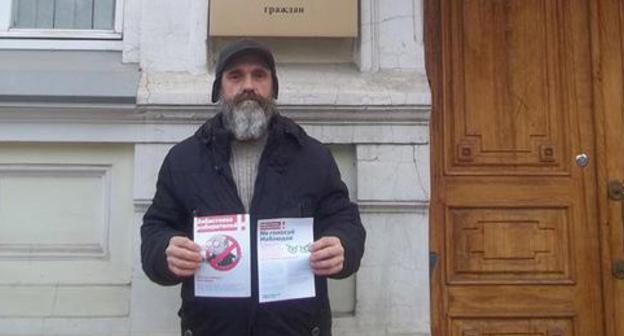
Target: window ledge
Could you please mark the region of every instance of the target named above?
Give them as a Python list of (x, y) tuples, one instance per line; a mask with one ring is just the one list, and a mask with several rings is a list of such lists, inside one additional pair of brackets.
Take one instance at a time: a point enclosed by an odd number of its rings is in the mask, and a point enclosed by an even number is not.
[(46, 38), (50, 39), (91, 40), (118, 40), (122, 39), (122, 34), (111, 30), (97, 30), (75, 29), (13, 29), (4, 32), (0, 32), (0, 38), (32, 39), (37, 39)]
[(0, 38), (0, 51), (3, 50), (98, 50), (119, 51), (123, 50), (123, 42), (120, 40), (91, 40), (69, 39), (32, 38), (26, 39)]

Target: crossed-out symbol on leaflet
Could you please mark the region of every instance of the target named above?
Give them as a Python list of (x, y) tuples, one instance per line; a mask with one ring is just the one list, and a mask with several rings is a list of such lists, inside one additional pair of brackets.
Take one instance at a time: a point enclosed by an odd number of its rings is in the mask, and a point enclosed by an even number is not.
[(232, 269), (239, 263), (241, 256), (241, 249), (239, 244), (233, 237), (226, 235), (220, 234), (212, 237), (207, 241), (206, 252), (206, 260), (211, 267), (219, 271), (227, 271)]

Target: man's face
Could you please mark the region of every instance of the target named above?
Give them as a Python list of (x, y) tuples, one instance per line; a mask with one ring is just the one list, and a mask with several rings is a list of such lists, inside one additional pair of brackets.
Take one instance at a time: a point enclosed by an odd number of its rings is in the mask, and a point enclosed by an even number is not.
[(231, 131), (235, 138), (240, 141), (258, 140), (267, 133), (269, 121), (274, 113), (272, 82), (272, 73), (258, 56), (248, 55), (237, 59), (224, 71), (221, 81), (221, 103), (224, 119), (224, 126)]
[(257, 95), (265, 99), (272, 99), (272, 79), (271, 72), (258, 56), (254, 55), (245, 55), (235, 60), (224, 72), (221, 81), (221, 99), (224, 101), (232, 101), (236, 96), (244, 93)]

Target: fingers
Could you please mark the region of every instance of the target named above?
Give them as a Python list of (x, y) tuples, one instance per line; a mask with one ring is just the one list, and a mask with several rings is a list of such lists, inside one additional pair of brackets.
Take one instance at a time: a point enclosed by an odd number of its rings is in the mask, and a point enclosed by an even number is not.
[(327, 247), (333, 246), (338, 244), (338, 245), (342, 246), (339, 239), (336, 237), (331, 236), (329, 237), (323, 237), (313, 243), (310, 248), (310, 252), (314, 253), (316, 251), (321, 250)]
[(171, 272), (180, 277), (188, 277), (194, 275), (195, 271), (196, 270), (181, 269), (171, 265), (169, 265), (169, 268)]
[(175, 236), (170, 239), (169, 244), (169, 246), (174, 245), (178, 247), (187, 249), (193, 251), (199, 252), (200, 251), (200, 247), (191, 240), (189, 238), (181, 236)]
[(331, 259), (335, 257), (344, 255), (344, 249), (340, 241), (337, 237), (323, 237), (318, 240), (311, 245), (310, 250), (311, 254), (309, 259), (314, 262), (322, 261), (326, 259)]
[(191, 276), (200, 266), (201, 259), (200, 248), (188, 238), (176, 236), (171, 238), (168, 246), (165, 251), (168, 266), (171, 272), (181, 277)]
[(186, 260), (173, 257), (167, 257), (168, 263), (170, 265), (175, 267), (179, 269), (190, 270), (194, 270), (199, 266), (199, 262), (192, 261), (188, 261)]
[(343, 257), (337, 257), (331, 259), (320, 262), (312, 262), (311, 265), (312, 270), (315, 275), (323, 276), (327, 276), (335, 274), (339, 272), (343, 269), (344, 259)]
[(341, 256), (345, 253), (341, 245), (336, 246), (334, 245), (335, 246), (330, 246), (323, 248), (325, 249), (315, 251), (311, 251), (310, 260), (313, 262), (317, 262), (322, 261), (327, 259), (331, 259), (337, 256)]
[(338, 273), (343, 270), (343, 265), (342, 262), (339, 266), (331, 267), (333, 268), (323, 269), (318, 269), (312, 268), (313, 273), (318, 276), (330, 276)]
[(179, 248), (174, 246), (171, 246), (167, 248), (166, 253), (167, 257), (170, 257), (186, 261), (195, 262), (200, 262), (201, 260), (201, 256), (199, 252), (191, 251), (184, 249)]
[(344, 265), (344, 249), (340, 241), (337, 237), (324, 237), (313, 243), (310, 249), (311, 254), (310, 257), (310, 263), (313, 273), (320, 276), (327, 276), (335, 274), (342, 270)]

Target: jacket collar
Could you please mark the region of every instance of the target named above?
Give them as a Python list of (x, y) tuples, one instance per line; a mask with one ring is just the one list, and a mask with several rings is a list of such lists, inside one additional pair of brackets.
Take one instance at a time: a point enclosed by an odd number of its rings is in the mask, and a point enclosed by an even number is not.
[[(302, 128), (291, 120), (276, 113), (271, 120), (269, 126), (269, 133), (265, 149), (268, 165), (272, 167), (278, 172), (283, 173), (295, 154), (296, 150), (304, 146), (306, 134)], [(231, 142), (233, 137), (230, 131), (226, 130), (223, 124), (223, 115), (220, 113), (208, 121), (198, 129), (195, 135), (212, 153), (214, 160), (214, 168), (218, 171), (229, 171), (229, 161), (231, 153)]]

